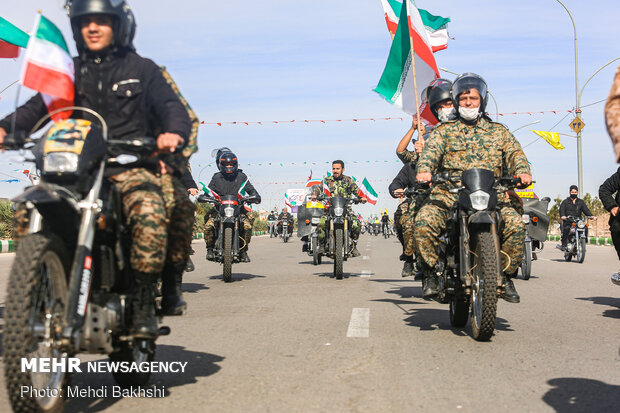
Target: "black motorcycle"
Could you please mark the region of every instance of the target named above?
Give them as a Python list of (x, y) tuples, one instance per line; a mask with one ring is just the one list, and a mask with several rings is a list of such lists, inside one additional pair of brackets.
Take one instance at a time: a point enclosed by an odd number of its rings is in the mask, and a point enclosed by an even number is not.
[(322, 255), (320, 252), (318, 237), (318, 225), (322, 216), (325, 214), (325, 207), (322, 202), (314, 201), (310, 201), (303, 205), (300, 206), (297, 213), (298, 225), (298, 235), (303, 243), (302, 251), (313, 257), (313, 265), (319, 265), (322, 261)]
[(588, 224), (585, 219), (580, 217), (568, 216), (565, 220), (571, 224), (567, 240), (566, 248), (564, 252), (564, 257), (565, 261), (571, 261), (574, 256), (578, 263), (583, 263), (585, 259), (588, 234)]
[[(103, 177), (107, 168), (114, 165), (141, 166), (156, 149), (156, 141), (152, 138), (137, 138), (130, 140), (107, 140), (107, 126), (101, 116), (86, 107), (65, 108), (91, 113), (103, 126), (85, 120), (73, 119), (53, 123), (40, 140), (23, 133), (8, 134), (3, 147), (9, 150), (30, 149), (41, 177), (38, 185), (29, 187), (12, 201), (26, 209), (25, 222), (29, 223), (28, 234), (21, 238), (11, 270), (7, 289), (3, 341), (6, 384), (14, 411), (61, 411), (67, 398), (66, 389), (69, 373), (52, 368), (47, 371), (22, 370), (21, 360), (44, 357), (64, 359), (82, 352), (93, 354), (108, 354), (112, 361), (143, 363), (154, 360), (156, 337), (148, 339), (132, 335), (132, 300), (144, 299), (133, 295), (136, 289), (129, 263), (131, 234), (125, 223), (120, 195), (113, 184)], [(112, 373), (116, 382), (123, 386), (146, 385), (151, 375), (147, 372), (119, 372)], [(50, 390), (42, 397), (34, 397), (31, 392), (23, 395), (19, 392), (24, 387)], [(157, 335), (168, 335), (171, 329), (161, 326)], [(33, 130), (37, 130), (55, 111), (40, 120)], [(72, 140), (63, 139), (63, 136), (79, 137)]]
[(526, 226), (526, 236), (524, 246), (524, 255), (521, 267), (521, 272), (524, 280), (528, 280), (531, 275), (532, 262), (536, 260), (539, 252), (543, 250), (547, 234), (549, 223), (549, 217), (547, 214), (547, 208), (551, 198), (545, 197), (540, 200), (534, 199), (523, 199), (523, 204), (524, 212), (522, 219)]
[(289, 226), (290, 224), (288, 219), (285, 219), (280, 222), (279, 227), (280, 235), (282, 238), (284, 243), (287, 243), (290, 237)]
[(500, 251), (499, 230), (502, 220), (498, 203), (498, 193), (502, 194), (518, 185), (520, 181), (516, 178), (495, 178), (493, 172), (485, 169), (471, 169), (463, 172), (461, 176), (436, 175), (433, 179), (434, 184), (447, 184), (451, 186), (450, 192), (459, 194), (458, 200), (450, 210), (445, 234), (440, 239), (439, 250), (439, 260), (435, 269), (439, 280), (439, 301), (450, 304), (450, 321), (452, 326), (465, 327), (471, 310), (473, 337), (479, 341), (489, 340), (494, 332), (496, 321), (497, 299), (504, 292), (499, 282), (502, 278), (502, 255)]
[(357, 204), (362, 200), (358, 197), (346, 198), (342, 196), (333, 196), (329, 198), (329, 204), (326, 223), (326, 240), (325, 255), (334, 260), (334, 267), (333, 272), (336, 279), (341, 280), (343, 277), (343, 261), (346, 261), (350, 256), (350, 252), (353, 246), (350, 236), (350, 228), (352, 224), (352, 218), (349, 214), (347, 206), (351, 203)]
[(198, 202), (212, 203), (218, 211), (218, 222), (216, 226), (216, 240), (214, 250), (215, 257), (213, 261), (223, 263), (223, 280), (226, 282), (232, 282), (232, 263), (239, 263), (239, 252), (246, 245), (240, 245), (240, 241), (244, 244), (244, 240), (240, 235), (240, 229), (243, 224), (241, 221), (241, 208), (246, 204), (254, 203), (258, 197), (252, 196), (239, 197), (238, 195), (219, 195), (209, 196), (202, 193), (198, 198)]

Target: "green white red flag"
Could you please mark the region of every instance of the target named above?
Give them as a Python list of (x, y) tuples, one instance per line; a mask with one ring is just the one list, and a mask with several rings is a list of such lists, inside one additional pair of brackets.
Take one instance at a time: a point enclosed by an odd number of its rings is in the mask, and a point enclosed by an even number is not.
[(369, 203), (376, 205), (378, 197), (377, 193), (366, 178), (364, 178), (361, 186), (358, 186), (358, 196), (367, 198)]
[[(59, 108), (73, 105), (74, 99), (74, 64), (63, 36), (59, 29), (49, 20), (38, 13), (35, 23), (34, 28), (26, 49), (20, 80), (23, 85), (29, 88), (40, 92), (47, 107), (50, 112)], [(66, 111), (53, 116), (55, 120), (69, 117), (72, 111)]]
[[(433, 52), (445, 49), (448, 47), (449, 34), (446, 28), (451, 19), (434, 15), (423, 9), (418, 9), (424, 26), (428, 34)], [(402, 6), (402, 0), (381, 0), (385, 15), (388, 29), (392, 36), (395, 36), (399, 21), (399, 18)]]
[[(393, 41), (385, 68), (377, 86), (374, 90), (386, 100), (405, 112), (412, 115), (417, 112), (412, 63), (412, 56), (415, 60), (415, 66), (418, 95), (418, 100), (421, 104), (424, 100), (422, 95), (425, 88), (440, 75), (433, 53), (429, 37), (425, 29), (419, 12), (412, 0), (405, 0), (401, 9), (399, 21), (409, 24), (399, 24)], [(410, 50), (413, 43), (414, 53)]]
[(18, 28), (0, 16), (0, 58), (15, 58), (19, 56), (19, 49), (27, 46), (29, 37), (27, 33)]

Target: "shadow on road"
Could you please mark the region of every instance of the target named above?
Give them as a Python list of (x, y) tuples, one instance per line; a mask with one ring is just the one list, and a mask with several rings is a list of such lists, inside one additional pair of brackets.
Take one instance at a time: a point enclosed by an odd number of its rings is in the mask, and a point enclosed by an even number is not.
[(210, 288), (205, 285), (201, 283), (191, 283), (183, 282), (182, 285), (182, 291), (185, 293), (196, 293), (199, 291), (203, 290), (207, 290)]
[(585, 297), (583, 298), (577, 298), (577, 299), (586, 301), (590, 301), (598, 305), (603, 305), (612, 307), (616, 307), (613, 309), (608, 309), (604, 310), (602, 315), (605, 317), (620, 319), (620, 298), (608, 297)]
[(618, 411), (620, 404), (620, 386), (611, 385), (600, 381), (581, 378), (555, 378), (547, 382), (552, 388), (544, 395), (542, 399), (557, 412), (568, 413), (595, 412), (609, 412)]
[[(335, 278), (333, 271), (325, 272), (318, 272), (313, 274), (313, 275), (321, 277)], [(359, 277), (360, 275), (361, 274), (343, 272), (343, 279), (349, 278), (352, 277)]]
[[(165, 398), (175, 391), (171, 388), (197, 383), (197, 377), (207, 377), (217, 372), (222, 368), (215, 363), (223, 361), (224, 357), (212, 354), (185, 350), (183, 346), (165, 345), (157, 346), (155, 361), (164, 361), (169, 362), (174, 361), (187, 362), (185, 373), (157, 373), (152, 375), (148, 386), (142, 388), (150, 388), (155, 386), (159, 389), (164, 388)], [(104, 386), (108, 388), (108, 397), (102, 398), (92, 397), (69, 399), (64, 410), (66, 412), (93, 412), (102, 411), (117, 403), (121, 398), (110, 396), (112, 386), (116, 385), (110, 373), (86, 373), (86, 363), (81, 363), (82, 373), (76, 373), (72, 376), (71, 385), (81, 388)], [(96, 361), (106, 361), (106, 359)]]
[[(257, 278), (266, 278), (264, 277), (266, 276), (243, 273), (234, 273), (233, 271), (232, 278), (232, 282), (233, 282), (252, 279)], [(222, 279), (223, 275), (216, 275), (214, 276), (210, 276), (209, 279)]]

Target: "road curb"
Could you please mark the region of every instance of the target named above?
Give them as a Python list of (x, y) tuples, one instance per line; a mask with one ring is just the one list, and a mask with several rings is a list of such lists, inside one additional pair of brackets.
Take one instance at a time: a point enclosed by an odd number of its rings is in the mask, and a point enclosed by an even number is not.
[[(588, 243), (594, 245), (613, 246), (613, 241), (611, 238), (603, 237), (589, 237), (588, 239)], [(553, 241), (559, 241), (561, 240), (561, 236), (557, 235), (548, 235), (546, 240)]]
[(4, 253), (15, 252), (15, 245), (13, 240), (0, 240), (0, 253)]

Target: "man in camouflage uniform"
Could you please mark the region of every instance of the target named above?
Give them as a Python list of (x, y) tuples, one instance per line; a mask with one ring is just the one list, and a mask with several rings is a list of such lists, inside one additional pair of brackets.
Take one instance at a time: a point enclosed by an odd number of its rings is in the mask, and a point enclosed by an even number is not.
[[(344, 175), (344, 162), (341, 160), (335, 160), (332, 164), (332, 175), (324, 179), (324, 184), (328, 189), (331, 196), (339, 196), (350, 197), (358, 194), (359, 188), (351, 177)], [(351, 219), (351, 230), (352, 247), (351, 254), (353, 258), (361, 255), (356, 247), (361, 228), (361, 224), (357, 216), (353, 212), (349, 204), (347, 207), (349, 215)], [(322, 249), (324, 245), (326, 234), (325, 226), (326, 226), (327, 215), (324, 215), (319, 222), (318, 227), (318, 238)], [(320, 195), (320, 189), (318, 185), (313, 187), (312, 197)], [(360, 202), (366, 203), (368, 198), (362, 197)]]
[[(510, 174), (518, 176), (524, 185), (529, 185), (532, 181), (527, 159), (519, 143), (503, 125), (491, 121), (484, 114), (487, 95), (487, 87), (483, 79), (477, 75), (468, 73), (460, 76), (454, 83), (452, 90), (459, 116), (457, 120), (445, 122), (436, 127), (427, 141), (417, 167), (418, 173), (416, 178), (420, 182), (431, 181), (433, 173), (446, 171), (453, 175), (460, 175), (463, 171), (474, 168), (481, 168), (491, 170), (499, 177), (502, 173), (502, 165), (506, 166)], [(437, 250), (440, 236), (445, 230), (449, 211), (458, 198), (458, 194), (449, 193), (449, 184), (441, 184), (433, 187), (429, 198), (418, 214), (415, 220), (415, 235), (418, 248), (424, 261), (426, 277), (424, 281), (423, 296), (429, 297), (438, 293), (438, 281), (432, 269), (438, 261)], [(515, 277), (523, 256), (525, 228), (520, 215), (511, 205), (509, 200), (500, 198), (498, 203), (504, 224), (500, 229), (501, 250), (510, 258), (510, 264), (504, 272), (503, 282), (505, 289), (503, 296), (507, 301), (516, 303), (521, 300), (510, 278)]]

